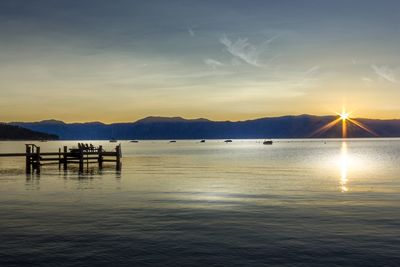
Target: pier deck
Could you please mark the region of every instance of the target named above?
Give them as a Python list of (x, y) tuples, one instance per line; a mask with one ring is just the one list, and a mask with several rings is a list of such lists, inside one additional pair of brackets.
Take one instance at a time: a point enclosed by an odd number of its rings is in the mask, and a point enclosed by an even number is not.
[(25, 144), (26, 148), (25, 153), (0, 153), (0, 157), (25, 157), (26, 161), (25, 167), (28, 174), (33, 172), (40, 173), (41, 166), (46, 165), (53, 165), (58, 164), (60, 169), (67, 170), (69, 164), (78, 164), (80, 172), (83, 172), (85, 164), (87, 167), (92, 163), (98, 164), (99, 169), (103, 169), (103, 162), (115, 162), (117, 171), (121, 169), (121, 160), (122, 156), (121, 145), (117, 145), (113, 151), (105, 151), (101, 145), (97, 147), (93, 146), (89, 147), (82, 144), (78, 144), (78, 148), (72, 148), (68, 149), (68, 147), (64, 145), (63, 149), (59, 148), (58, 152), (41, 152), (40, 147), (33, 144)]

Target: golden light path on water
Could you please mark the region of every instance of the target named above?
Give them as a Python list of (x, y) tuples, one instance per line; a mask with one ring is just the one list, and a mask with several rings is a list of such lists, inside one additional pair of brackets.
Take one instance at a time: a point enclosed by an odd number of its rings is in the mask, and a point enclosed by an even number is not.
[(333, 161), (335, 161), (336, 174), (338, 178), (336, 178), (338, 182), (338, 187), (341, 192), (344, 193), (352, 191), (353, 192), (363, 190), (367, 190), (367, 188), (363, 188), (359, 186), (359, 182), (366, 182), (369, 178), (369, 173), (373, 172), (376, 167), (377, 162), (376, 155), (372, 159), (371, 157), (367, 157), (360, 152), (360, 144), (356, 143), (361, 141), (351, 140), (343, 140), (340, 145), (340, 149), (337, 155)]
[(347, 192), (348, 190), (347, 184), (348, 180), (348, 179), (349, 159), (347, 147), (347, 143), (344, 141), (341, 146), (340, 165), (340, 175), (341, 173), (340, 180), (340, 187), (342, 192)]
[[(378, 137), (378, 135), (372, 130), (362, 123), (356, 120), (357, 119), (350, 118), (352, 112), (347, 112), (343, 106), (341, 113), (335, 112), (338, 116), (337, 118), (321, 127), (312, 133), (311, 137), (319, 135), (338, 125), (341, 121), (342, 139), (346, 140), (348, 136), (348, 126), (353, 125), (371, 134), (371, 136)], [(346, 141), (343, 141), (341, 145), (340, 154), (339, 164), (340, 168), (340, 184), (341, 192), (345, 192), (349, 191), (348, 184), (348, 178), (349, 168), (350, 164), (354, 164), (354, 162), (350, 163), (350, 158), (348, 153), (348, 149)]]

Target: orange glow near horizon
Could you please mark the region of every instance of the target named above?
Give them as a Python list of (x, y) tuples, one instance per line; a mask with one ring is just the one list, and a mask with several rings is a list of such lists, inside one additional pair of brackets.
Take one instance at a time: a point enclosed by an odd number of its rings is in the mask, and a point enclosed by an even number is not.
[(342, 138), (347, 138), (347, 124), (346, 119), (342, 119)]

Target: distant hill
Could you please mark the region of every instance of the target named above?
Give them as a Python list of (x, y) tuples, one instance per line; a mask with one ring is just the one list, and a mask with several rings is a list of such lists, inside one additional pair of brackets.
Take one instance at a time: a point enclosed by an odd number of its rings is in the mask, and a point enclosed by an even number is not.
[(53, 140), (58, 139), (58, 136), (56, 135), (39, 132), (32, 130), (23, 128), (19, 126), (17, 126), (5, 124), (0, 123), (0, 140)]
[[(120, 123), (106, 124), (99, 122), (77, 123), (65, 123), (61, 121), (53, 120), (49, 120), (37, 122), (14, 122), (9, 124), (30, 129), (36, 131), (44, 132), (57, 135), (62, 139), (74, 140), (85, 139), (96, 139), (105, 140), (113, 138), (122, 140), (135, 139), (194, 139), (257, 138), (308, 138), (312, 137), (329, 138), (337, 138), (341, 137), (341, 123), (327, 131), (319, 134), (313, 135), (316, 130), (338, 118), (334, 116), (324, 116), (300, 115), (298, 116), (291, 116), (275, 117), (233, 122), (229, 121), (212, 121), (205, 119), (186, 119), (179, 117), (149, 117), (130, 123)], [(384, 137), (400, 137), (400, 120), (388, 120), (356, 119), (360, 122), (376, 133), (377, 136)], [(373, 137), (374, 135), (354, 125), (348, 125), (348, 137)]]

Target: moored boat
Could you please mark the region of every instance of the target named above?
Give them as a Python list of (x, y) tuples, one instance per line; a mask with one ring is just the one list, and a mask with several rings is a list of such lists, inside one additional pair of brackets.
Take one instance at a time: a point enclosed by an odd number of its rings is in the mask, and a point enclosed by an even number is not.
[(273, 141), (271, 140), (264, 140), (263, 143), (265, 145), (272, 145), (273, 143)]

